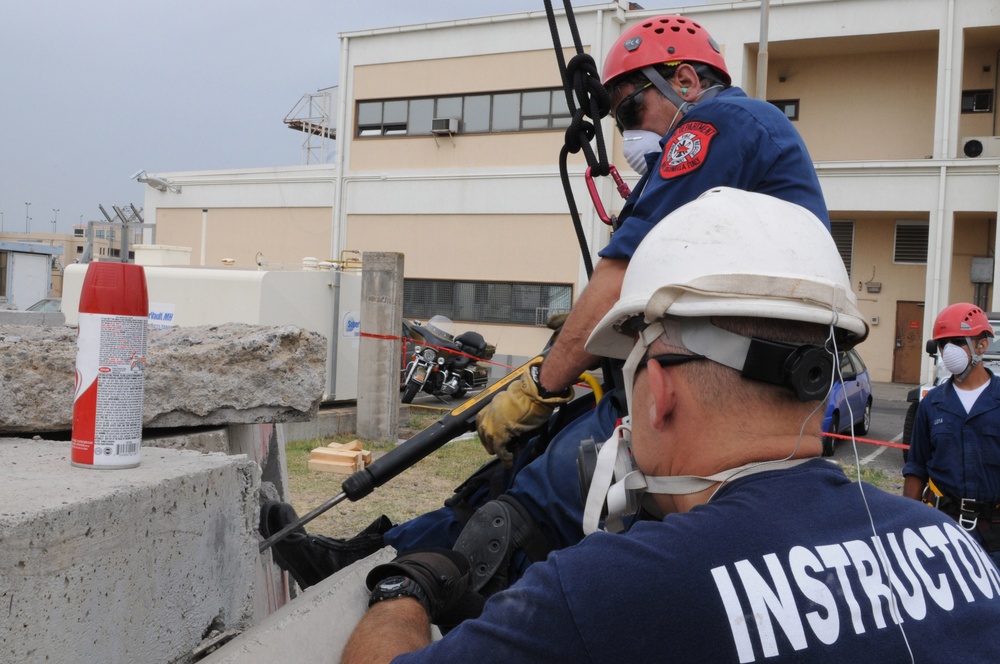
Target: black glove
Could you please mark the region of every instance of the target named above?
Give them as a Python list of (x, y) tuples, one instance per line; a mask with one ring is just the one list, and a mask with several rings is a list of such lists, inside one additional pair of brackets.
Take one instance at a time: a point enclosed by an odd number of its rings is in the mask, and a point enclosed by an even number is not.
[(450, 549), (436, 548), (411, 552), (397, 557), (394, 561), (377, 566), (370, 571), (366, 579), (366, 584), (370, 591), (382, 580), (390, 576), (401, 575), (414, 580), (426, 594), (428, 612), (431, 622), (438, 625), (444, 631), (465, 619), (477, 617), (481, 612), (484, 599), (470, 589), (471, 565), (466, 555)]

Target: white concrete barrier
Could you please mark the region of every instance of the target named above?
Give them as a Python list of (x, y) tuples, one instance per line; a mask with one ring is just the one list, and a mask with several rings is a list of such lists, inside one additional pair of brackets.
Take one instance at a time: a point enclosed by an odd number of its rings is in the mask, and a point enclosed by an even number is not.
[(70, 466), (70, 443), (6, 438), (0, 440), (0, 465), (3, 469), (0, 497), (0, 662), (185, 662), (210, 630), (243, 630), (252, 623), (257, 541), (259, 467), (245, 457), (143, 447), (140, 467), (124, 470), (98, 470)]
[(394, 548), (386, 547), (373, 555), (344, 569), (314, 586), (270, 616), (202, 660), (200, 664), (294, 664), (338, 663), (348, 638), (366, 610), (369, 596), (364, 580), (369, 570), (378, 564), (391, 561), (395, 556)]

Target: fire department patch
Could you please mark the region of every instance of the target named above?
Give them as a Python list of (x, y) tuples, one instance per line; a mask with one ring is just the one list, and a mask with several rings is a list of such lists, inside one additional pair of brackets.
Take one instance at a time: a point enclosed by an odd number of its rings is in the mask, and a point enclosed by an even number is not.
[(665, 179), (672, 179), (686, 174), (695, 170), (701, 166), (707, 157), (710, 144), (713, 138), (717, 135), (718, 131), (714, 126), (708, 123), (694, 121), (681, 124), (675, 131), (664, 148), (663, 156), (659, 165), (660, 176)]

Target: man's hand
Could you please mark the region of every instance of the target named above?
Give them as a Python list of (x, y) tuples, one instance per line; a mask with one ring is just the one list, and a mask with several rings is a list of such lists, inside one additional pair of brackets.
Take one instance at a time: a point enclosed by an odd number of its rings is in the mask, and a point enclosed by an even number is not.
[(529, 363), (529, 369), (503, 391), (495, 395), (488, 406), (479, 413), (476, 420), (478, 434), (485, 449), (499, 458), (507, 468), (512, 467), (513, 455), (507, 446), (510, 441), (521, 434), (542, 426), (549, 418), (556, 407), (571, 401), (574, 392), (571, 387), (557, 394), (545, 394), (536, 379), (543, 358), (536, 358)]
[(414, 580), (426, 596), (420, 600), (427, 612), (432, 623), (446, 627), (454, 625), (466, 618), (479, 617), (484, 599), (470, 589), (471, 564), (465, 555), (453, 550), (440, 548), (412, 552), (398, 557), (392, 562), (376, 566), (369, 573), (366, 579), (366, 585), (371, 590), (381, 581), (389, 577), (402, 576)]

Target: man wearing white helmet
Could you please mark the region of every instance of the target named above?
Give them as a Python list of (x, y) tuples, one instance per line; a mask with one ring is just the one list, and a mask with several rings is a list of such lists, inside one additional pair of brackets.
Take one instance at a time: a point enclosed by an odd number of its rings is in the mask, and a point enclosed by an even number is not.
[(594, 530), (615, 530), (628, 503), (645, 509), (625, 534), (595, 533), (531, 566), (518, 582), (487, 600), (480, 618), (466, 621), (431, 644), (429, 622), (444, 623), (468, 597), (469, 567), (454, 551), (413, 553), (371, 570), (372, 604), (344, 651), (344, 663), (390, 661), (565, 662), (1000, 661), (1000, 643), (990, 626), (1000, 623), (1000, 573), (980, 546), (945, 515), (866, 484), (852, 483), (837, 466), (821, 459), (820, 401), (833, 377), (835, 353), (865, 339), (867, 331), (837, 249), (822, 223), (806, 209), (765, 195), (720, 188), (684, 206), (651, 231), (638, 248), (624, 278), (621, 296), (587, 341), (590, 351), (625, 360), (630, 419), (601, 447), (586, 506)]

